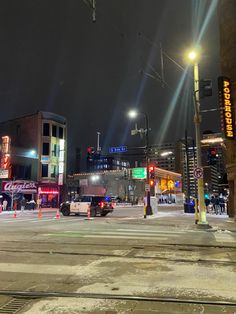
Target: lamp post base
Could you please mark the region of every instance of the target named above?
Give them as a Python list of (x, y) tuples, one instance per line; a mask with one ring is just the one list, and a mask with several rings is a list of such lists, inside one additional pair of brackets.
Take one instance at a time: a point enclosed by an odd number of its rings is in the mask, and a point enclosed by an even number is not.
[(152, 207), (147, 205), (146, 208), (146, 215), (153, 215), (152, 208)]
[(197, 224), (197, 228), (200, 229), (211, 229), (212, 227), (207, 223), (209, 222), (204, 223), (198, 222)]

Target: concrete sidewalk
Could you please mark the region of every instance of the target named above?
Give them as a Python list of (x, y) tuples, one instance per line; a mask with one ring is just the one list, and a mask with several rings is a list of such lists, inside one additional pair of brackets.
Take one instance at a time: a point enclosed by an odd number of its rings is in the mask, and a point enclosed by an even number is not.
[[(142, 219), (150, 224), (155, 225), (164, 226), (169, 229), (170, 228), (180, 229), (187, 230), (201, 230), (197, 224), (195, 224), (195, 214), (188, 213), (184, 213), (184, 210), (180, 208), (176, 209), (162, 206), (158, 208), (158, 212), (156, 215), (148, 216), (147, 215), (147, 219)], [(207, 222), (211, 228), (204, 230), (211, 232), (218, 230), (236, 232), (236, 222), (233, 218), (229, 218), (226, 214), (222, 215), (218, 215), (207, 213)]]

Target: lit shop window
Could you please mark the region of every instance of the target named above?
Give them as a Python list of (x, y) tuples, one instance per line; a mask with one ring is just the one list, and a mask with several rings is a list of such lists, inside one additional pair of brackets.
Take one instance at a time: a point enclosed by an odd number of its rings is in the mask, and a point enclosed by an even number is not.
[(51, 165), (51, 177), (54, 178), (56, 177), (56, 165)]
[(51, 152), (52, 156), (57, 157), (58, 156), (58, 152), (59, 148), (57, 144), (52, 144), (52, 151)]

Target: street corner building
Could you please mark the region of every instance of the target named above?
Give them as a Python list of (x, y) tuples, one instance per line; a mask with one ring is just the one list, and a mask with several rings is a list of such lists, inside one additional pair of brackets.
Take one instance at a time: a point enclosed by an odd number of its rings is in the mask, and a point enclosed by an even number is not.
[(1, 199), (5, 199), (9, 200), (13, 197), (19, 203), (24, 197), (27, 202), (35, 202), (40, 198), (42, 207), (58, 207), (66, 177), (66, 167), (67, 157), (66, 153), (67, 143), (66, 139), (67, 135), (67, 126), (66, 119), (59, 115), (48, 112), (39, 111), (32, 114), (20, 117), (0, 123), (1, 157), (0, 173), (1, 189)]

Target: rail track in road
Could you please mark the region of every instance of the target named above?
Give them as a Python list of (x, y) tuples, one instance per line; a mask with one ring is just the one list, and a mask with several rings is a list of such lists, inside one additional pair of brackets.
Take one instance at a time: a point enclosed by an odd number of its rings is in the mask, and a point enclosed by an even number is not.
[[(146, 259), (161, 260), (167, 260), (171, 262), (182, 263), (193, 263), (217, 265), (227, 266), (236, 265), (236, 260), (220, 259), (207, 259), (192, 257), (192, 259), (188, 252), (196, 252), (196, 247), (200, 253), (203, 246), (201, 245), (183, 245), (170, 244), (166, 245), (151, 245), (147, 247), (154, 249), (156, 253), (163, 254), (173, 253), (179, 251), (186, 257), (178, 258), (167, 256), (154, 255), (150, 256), (136, 255), (140, 250), (145, 250), (146, 246), (138, 246), (126, 245), (125, 248), (129, 253), (122, 255), (114, 253), (109, 253), (81, 252), (67, 252), (60, 250), (43, 249), (43, 250), (24, 249), (8, 248), (0, 248), (0, 252), (26, 254), (24, 253), (33, 254), (40, 254), (47, 255), (49, 254), (65, 256), (80, 256), (113, 257), (120, 258), (141, 259), (148, 260)], [(225, 249), (225, 247), (213, 246), (208, 245), (203, 248), (209, 248), (218, 250)], [(114, 247), (122, 248), (124, 251), (124, 245), (114, 244), (110, 245), (114, 250)], [(229, 254), (229, 248), (232, 253), (236, 253), (236, 247), (231, 247), (226, 249)], [(99, 247), (105, 248), (110, 246), (106, 243), (102, 244), (100, 242)], [(77, 246), (83, 247), (86, 244), (77, 243), (67, 243), (72, 244)], [(86, 248), (94, 246), (99, 244), (88, 244), (87, 242)], [(160, 251), (164, 248), (170, 251)], [(45, 242), (38, 242), (38, 244), (45, 244)], [(56, 245), (53, 241), (51, 244)], [(221, 253), (220, 251), (214, 253)], [(48, 241), (46, 244), (49, 245)], [(66, 243), (62, 244), (66, 245)]]
[(208, 305), (229, 306), (236, 306), (236, 301), (231, 301), (207, 300), (190, 299), (169, 297), (161, 297), (137, 295), (136, 296), (132, 295), (113, 294), (97, 293), (90, 293), (68, 292), (57, 292), (49, 291), (45, 292), (41, 291), (33, 291), (7, 290), (0, 290), (0, 295), (9, 296), (17, 298), (29, 298), (33, 299), (38, 298), (83, 298), (104, 299), (108, 299), (126, 301), (156, 302), (175, 303), (200, 304)]

